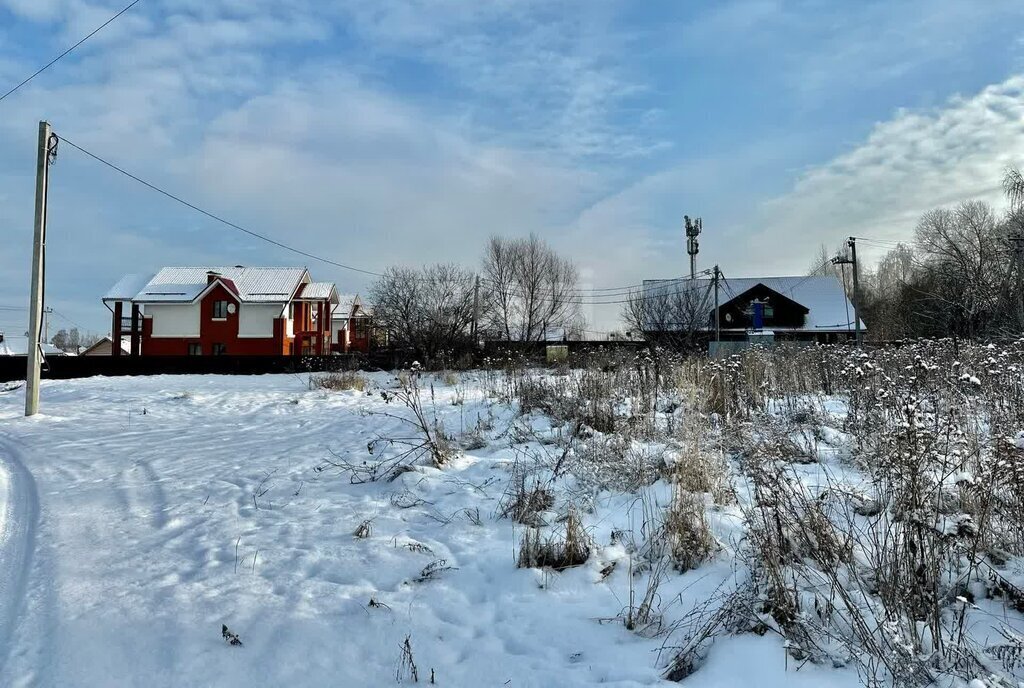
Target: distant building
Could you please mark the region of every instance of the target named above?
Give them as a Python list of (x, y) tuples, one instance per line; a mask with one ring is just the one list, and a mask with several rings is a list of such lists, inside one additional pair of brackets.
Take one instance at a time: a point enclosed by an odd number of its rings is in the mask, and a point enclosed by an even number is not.
[[(339, 303), (334, 283), (312, 281), (308, 269), (301, 267), (235, 267), (165, 267), (154, 275), (125, 275), (102, 299), (112, 314), (112, 342), (128, 337), (130, 355), (156, 356), (171, 355), (296, 355), (330, 353), (332, 340), (331, 316), (333, 307)], [(123, 353), (119, 346), (110, 351), (115, 357)]]
[[(77, 355), (82, 356), (109, 356), (113, 355), (113, 341), (109, 336), (105, 336), (83, 350)], [(130, 337), (122, 336), (120, 345), (121, 351), (121, 355), (130, 355)]]
[[(29, 338), (25, 336), (9, 336), (0, 331), (0, 356), (27, 356)], [(66, 352), (48, 343), (39, 343), (44, 356), (61, 356), (68, 355)]]
[(339, 296), (339, 302), (334, 307), (332, 315), (333, 339), (332, 348), (336, 353), (359, 352), (368, 352), (374, 339), (374, 326), (372, 310), (362, 302), (358, 294), (345, 294)]
[[(855, 310), (839, 280), (834, 276), (738, 278), (719, 279), (718, 307), (721, 341), (726, 342), (751, 341), (763, 342), (776, 341), (837, 342), (854, 338), (856, 329)], [(674, 316), (659, 320), (656, 307), (649, 308), (647, 335), (666, 334), (690, 327), (701, 339), (713, 340), (715, 332), (715, 305), (712, 279), (685, 279), (645, 280), (641, 289), (646, 302), (657, 304), (685, 299), (687, 303), (677, 306), (679, 311), (693, 314), (691, 320)], [(866, 334), (868, 328), (861, 320), (861, 331)]]

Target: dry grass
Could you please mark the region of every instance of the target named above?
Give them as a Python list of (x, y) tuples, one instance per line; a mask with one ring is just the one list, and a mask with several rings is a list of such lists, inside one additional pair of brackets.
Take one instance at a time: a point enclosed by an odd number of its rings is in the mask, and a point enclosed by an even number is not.
[(365, 391), (367, 387), (368, 383), (365, 377), (354, 371), (342, 371), (310, 375), (309, 380), (309, 385), (310, 389), (323, 389), (333, 391), (341, 391), (350, 390)]
[(550, 568), (558, 571), (585, 564), (589, 558), (593, 547), (593, 541), (585, 530), (575, 508), (570, 508), (564, 525), (564, 532), (543, 538), (539, 528), (528, 528), (521, 541), (517, 564), (518, 568)]
[(554, 505), (555, 500), (553, 492), (546, 486), (541, 484), (539, 480), (534, 480), (529, 486), (525, 474), (521, 473), (513, 482), (513, 488), (508, 493), (499, 508), (501, 517), (510, 518), (520, 523), (533, 527), (539, 527), (544, 525), (540, 517), (540, 513), (550, 510)]
[(663, 516), (662, 530), (668, 543), (670, 556), (677, 570), (685, 572), (696, 568), (709, 559), (718, 548), (717, 542), (709, 526), (706, 516), (706, 503), (703, 495), (676, 489), (670, 506)]
[(736, 504), (736, 495), (729, 464), (724, 455), (720, 453), (712, 454), (699, 452), (678, 457), (666, 470), (666, 476), (677, 489), (687, 493), (708, 494), (714, 503), (720, 505)]

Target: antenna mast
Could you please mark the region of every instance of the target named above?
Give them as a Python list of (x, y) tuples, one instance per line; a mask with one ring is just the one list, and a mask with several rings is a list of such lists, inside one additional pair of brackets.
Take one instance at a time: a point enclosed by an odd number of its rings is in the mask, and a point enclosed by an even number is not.
[(690, 257), (690, 266), (691, 280), (696, 278), (696, 256), (699, 251), (699, 245), (697, 237), (702, 232), (702, 219), (698, 217), (694, 221), (687, 215), (684, 216), (685, 230), (687, 241), (687, 252)]

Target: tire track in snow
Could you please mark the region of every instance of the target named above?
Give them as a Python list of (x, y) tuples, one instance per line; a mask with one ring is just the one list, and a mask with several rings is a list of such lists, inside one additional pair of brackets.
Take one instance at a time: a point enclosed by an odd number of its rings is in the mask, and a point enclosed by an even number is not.
[(34, 478), (21, 460), (21, 453), (8, 437), (0, 435), (0, 677), (5, 674), (4, 668), (8, 661), (15, 629), (23, 613), (39, 515), (39, 502)]

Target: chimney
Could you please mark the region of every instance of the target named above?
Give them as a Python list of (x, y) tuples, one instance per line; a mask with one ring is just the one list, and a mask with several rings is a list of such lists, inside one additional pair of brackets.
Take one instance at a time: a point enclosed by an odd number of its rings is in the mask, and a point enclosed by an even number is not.
[(211, 270), (207, 272), (207, 283), (208, 285), (212, 283), (217, 279), (221, 277), (219, 273)]

